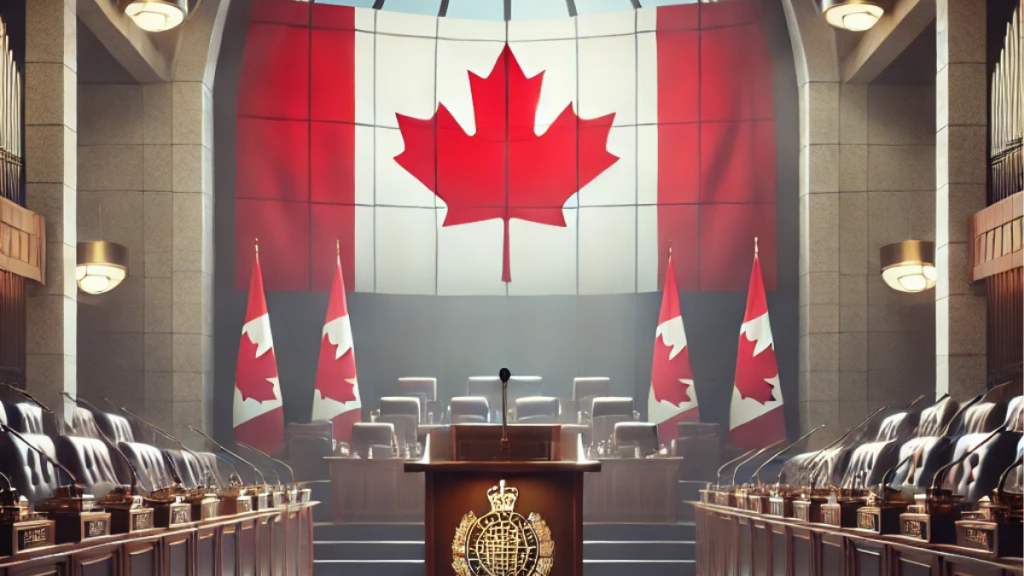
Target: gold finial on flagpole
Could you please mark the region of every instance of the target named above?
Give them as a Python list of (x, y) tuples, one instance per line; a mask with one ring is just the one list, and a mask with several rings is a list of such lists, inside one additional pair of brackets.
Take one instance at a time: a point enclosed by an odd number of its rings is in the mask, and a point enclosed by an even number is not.
[(258, 237), (254, 237), (254, 244), (256, 257), (258, 260), (259, 254)]
[(670, 258), (672, 254), (672, 238), (668, 239), (668, 254)]
[(755, 256), (757, 256), (759, 251), (758, 244), (758, 238), (759, 237), (755, 236), (754, 241), (755, 247), (754, 245), (755, 251)]
[(336, 255), (340, 260), (340, 239), (336, 239)]

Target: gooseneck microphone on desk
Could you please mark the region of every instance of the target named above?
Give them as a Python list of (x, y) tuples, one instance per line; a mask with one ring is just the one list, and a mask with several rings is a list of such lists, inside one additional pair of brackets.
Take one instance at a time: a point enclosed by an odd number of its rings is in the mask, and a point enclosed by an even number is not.
[(723, 471), (732, 464), (739, 462), (760, 449), (758, 447), (745, 452), (721, 465), (716, 472), (716, 487), (720, 487)]
[[(288, 470), (291, 477), (291, 484), (295, 485), (295, 476), (293, 468), (285, 462), (272, 456), (264, 451), (247, 444), (240, 441), (235, 441), (238, 445), (256, 453), (267, 459), (283, 466)], [(280, 482), (280, 476), (278, 475), (279, 484)], [(277, 473), (275, 469), (275, 476)]]
[[(784, 447), (762, 463), (754, 472), (752, 476), (760, 487), (762, 483), (759, 475), (761, 470), (768, 464), (773, 461), (778, 457), (790, 450), (804, 441), (817, 432), (824, 428), (825, 424), (822, 424), (802, 436), (792, 443)], [(782, 471), (780, 469), (779, 477), (781, 478)]]
[(818, 476), (812, 467), (818, 459), (830, 449), (838, 445), (847, 438), (854, 432), (862, 428), (880, 413), (889, 408), (889, 406), (884, 406), (877, 409), (855, 426), (842, 435), (825, 446), (809, 459), (805, 466), (809, 471), (810, 487), (812, 491), (817, 487)]
[[(67, 495), (58, 497), (83, 499), (84, 495), (82, 486), (79, 484), (79, 480), (71, 471), (49, 455), (45, 451), (34, 444), (27, 439), (20, 433), (11, 428), (6, 424), (0, 422), (0, 430), (11, 435), (16, 438), (54, 467), (65, 473), (72, 482), (63, 486), (67, 491)], [(58, 476), (58, 485), (60, 484)]]
[(65, 434), (64, 424), (63, 419), (57, 416), (54, 411), (37, 399), (32, 395), (24, 390), (10, 383), (0, 381), (0, 385), (3, 385), (31, 402), (37, 406), (43, 411), (51, 415), (55, 419), (58, 434), (63, 435)]
[(780, 440), (758, 450), (751, 456), (742, 461), (734, 468), (732, 476), (732, 486), (736, 486), (737, 474), (741, 467), (749, 462), (778, 447), (778, 446), (786, 444), (786, 440)]
[(238, 459), (238, 460), (251, 467), (255, 473), (259, 476), (262, 483), (265, 487), (267, 484), (265, 477), (256, 466), (236, 453), (229, 450), (221, 444), (208, 435), (192, 426), (188, 426), (190, 430), (206, 439), (226, 453)]
[[(211, 478), (216, 479), (216, 475), (213, 472), (208, 462), (198, 454), (187, 446), (174, 436), (153, 424), (141, 418), (125, 407), (120, 407), (120, 410), (127, 414), (149, 428), (180, 447), (183, 450), (196, 458), (200, 465), (204, 467), (204, 471), (207, 475), (208, 479)], [(201, 481), (198, 487), (202, 487), (206, 484)]]

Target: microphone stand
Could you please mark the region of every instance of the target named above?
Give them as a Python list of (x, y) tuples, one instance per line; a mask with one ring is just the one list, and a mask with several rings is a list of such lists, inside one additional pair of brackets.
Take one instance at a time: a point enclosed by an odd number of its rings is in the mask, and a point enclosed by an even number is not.
[(44, 512), (55, 521), (55, 539), (58, 544), (81, 541), (90, 538), (110, 535), (110, 513), (92, 511), (94, 500), (92, 496), (85, 493), (77, 478), (72, 472), (43, 450), (4, 423), (0, 423), (0, 429), (14, 437), (38, 455), (52, 467), (65, 473), (72, 483), (60, 486), (59, 474), (54, 469), (58, 485), (52, 497), (43, 502), (41, 506), (36, 507), (39, 511)]
[(26, 498), (21, 497), (9, 478), (6, 474), (0, 473), (0, 477), (5, 485), (0, 490), (0, 531), (3, 535), (0, 539), (0, 556), (10, 556), (26, 550), (53, 545), (54, 541), (54, 521), (46, 519), (41, 514), (30, 511)]
[[(309, 501), (312, 491), (304, 486), (300, 488), (296, 481), (293, 468), (287, 463), (279, 459), (272, 456), (264, 451), (247, 444), (240, 441), (236, 441), (237, 444), (254, 452), (271, 461), (279, 464), (285, 467), (289, 472), (291, 479), (291, 485), (287, 489), (288, 502), (293, 503), (304, 503)], [(276, 502), (279, 506), (282, 502)], [(280, 484), (280, 477), (278, 477), (279, 481)]]
[[(107, 447), (108, 452), (117, 454), (129, 472), (130, 484), (127, 491), (120, 485), (96, 502), (111, 513), (111, 532), (116, 533), (128, 533), (153, 528), (153, 508), (142, 506), (142, 498), (138, 494), (138, 487), (139, 475), (134, 465), (113, 441), (97, 426), (96, 429), (100, 436), (99, 440)], [(83, 399), (76, 399), (69, 392), (64, 391), (60, 393), (76, 404), (83, 403), (91, 410), (97, 411), (95, 406)]]
[(756, 487), (748, 493), (748, 507), (753, 511), (761, 513), (769, 513), (780, 516), (785, 516), (786, 502), (780, 498), (778, 504), (774, 503), (776, 493), (770, 490), (766, 490), (759, 473), (766, 465), (804, 441), (809, 437), (826, 426), (821, 424), (819, 426), (776, 452), (762, 463), (755, 470), (751, 477), (756, 481)]
[(897, 470), (914, 457), (915, 453), (911, 451), (885, 472), (880, 480), (877, 495), (873, 490), (869, 493), (866, 504), (857, 510), (856, 529), (863, 530), (876, 534), (898, 534), (900, 530), (900, 515), (905, 512), (909, 504), (903, 497), (901, 492), (892, 488), (890, 484)]
[(29, 393), (10, 383), (0, 381), (0, 384), (6, 387), (25, 398), (45, 412), (51, 415), (54, 420), (58, 435), (66, 435), (63, 419), (59, 417), (48, 407)]
[(782, 444), (786, 444), (786, 440), (780, 440), (761, 448), (752, 455), (742, 460), (733, 470), (731, 487), (735, 496), (735, 505), (739, 508), (744, 510), (749, 509), (749, 498), (748, 500), (749, 491), (746, 483), (739, 486), (737, 484), (737, 473), (742, 466), (750, 462), (755, 460), (770, 450), (772, 450)]
[[(261, 510), (268, 507), (268, 501), (270, 497), (268, 494), (269, 490), (266, 480), (264, 476), (257, 467), (236, 453), (231, 451), (208, 435), (192, 426), (188, 426), (190, 430), (204, 438), (226, 453), (252, 468), (255, 474), (259, 476), (262, 486), (254, 485), (252, 489), (253, 493), (249, 497), (249, 501), (250, 505), (249, 509), (243, 511), (257, 510)], [(237, 510), (240, 512), (244, 510)]]
[[(716, 480), (713, 489), (709, 483), (706, 489), (701, 491), (702, 499), (705, 503), (712, 503), (716, 505), (730, 507), (736, 507), (735, 493), (731, 490), (723, 490), (721, 483), (723, 472), (726, 468), (732, 464), (743, 460), (758, 450), (758, 447), (745, 452), (721, 465), (716, 472)], [(713, 502), (708, 501), (713, 498)]]

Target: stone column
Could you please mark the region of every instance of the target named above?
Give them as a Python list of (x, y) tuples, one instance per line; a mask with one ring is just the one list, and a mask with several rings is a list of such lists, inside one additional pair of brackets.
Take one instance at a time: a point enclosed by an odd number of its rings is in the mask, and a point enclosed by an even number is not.
[(935, 293), (936, 319), (936, 395), (947, 393), (960, 401), (985, 390), (986, 385), (986, 302), (983, 285), (971, 285), (968, 280), (968, 218), (986, 205), (986, 0), (937, 0), (936, 151), (936, 264), (938, 275)]
[(47, 228), (46, 286), (29, 282), (27, 305), (27, 389), (51, 407), (68, 406), (59, 392), (76, 393), (77, 319), (77, 288), (75, 277), (77, 232), (76, 217), (77, 159), (77, 93), (76, 0), (33, 0), (26, 3), (25, 137), (26, 202), (29, 208), (45, 217)]

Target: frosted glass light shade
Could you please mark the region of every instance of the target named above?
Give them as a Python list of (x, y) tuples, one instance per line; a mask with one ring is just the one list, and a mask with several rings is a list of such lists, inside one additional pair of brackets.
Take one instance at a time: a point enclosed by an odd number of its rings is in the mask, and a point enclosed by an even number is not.
[(187, 0), (122, 0), (124, 12), (132, 19), (135, 24), (144, 30), (151, 32), (162, 32), (176, 27), (182, 23), (187, 13)]
[(834, 27), (856, 32), (866, 31), (875, 25), (885, 12), (878, 2), (867, 0), (822, 0), (822, 11), (828, 23)]
[(919, 292), (933, 288), (937, 278), (937, 274), (934, 261), (934, 243), (925, 241), (908, 240), (881, 247), (880, 254), (881, 273), (885, 283), (895, 290), (903, 292)]
[(123, 281), (127, 274), (128, 264), (128, 249), (124, 246), (111, 242), (97, 241), (99, 242), (82, 242), (77, 245), (77, 253), (76, 280), (81, 291), (91, 294), (102, 294), (115, 288)]

